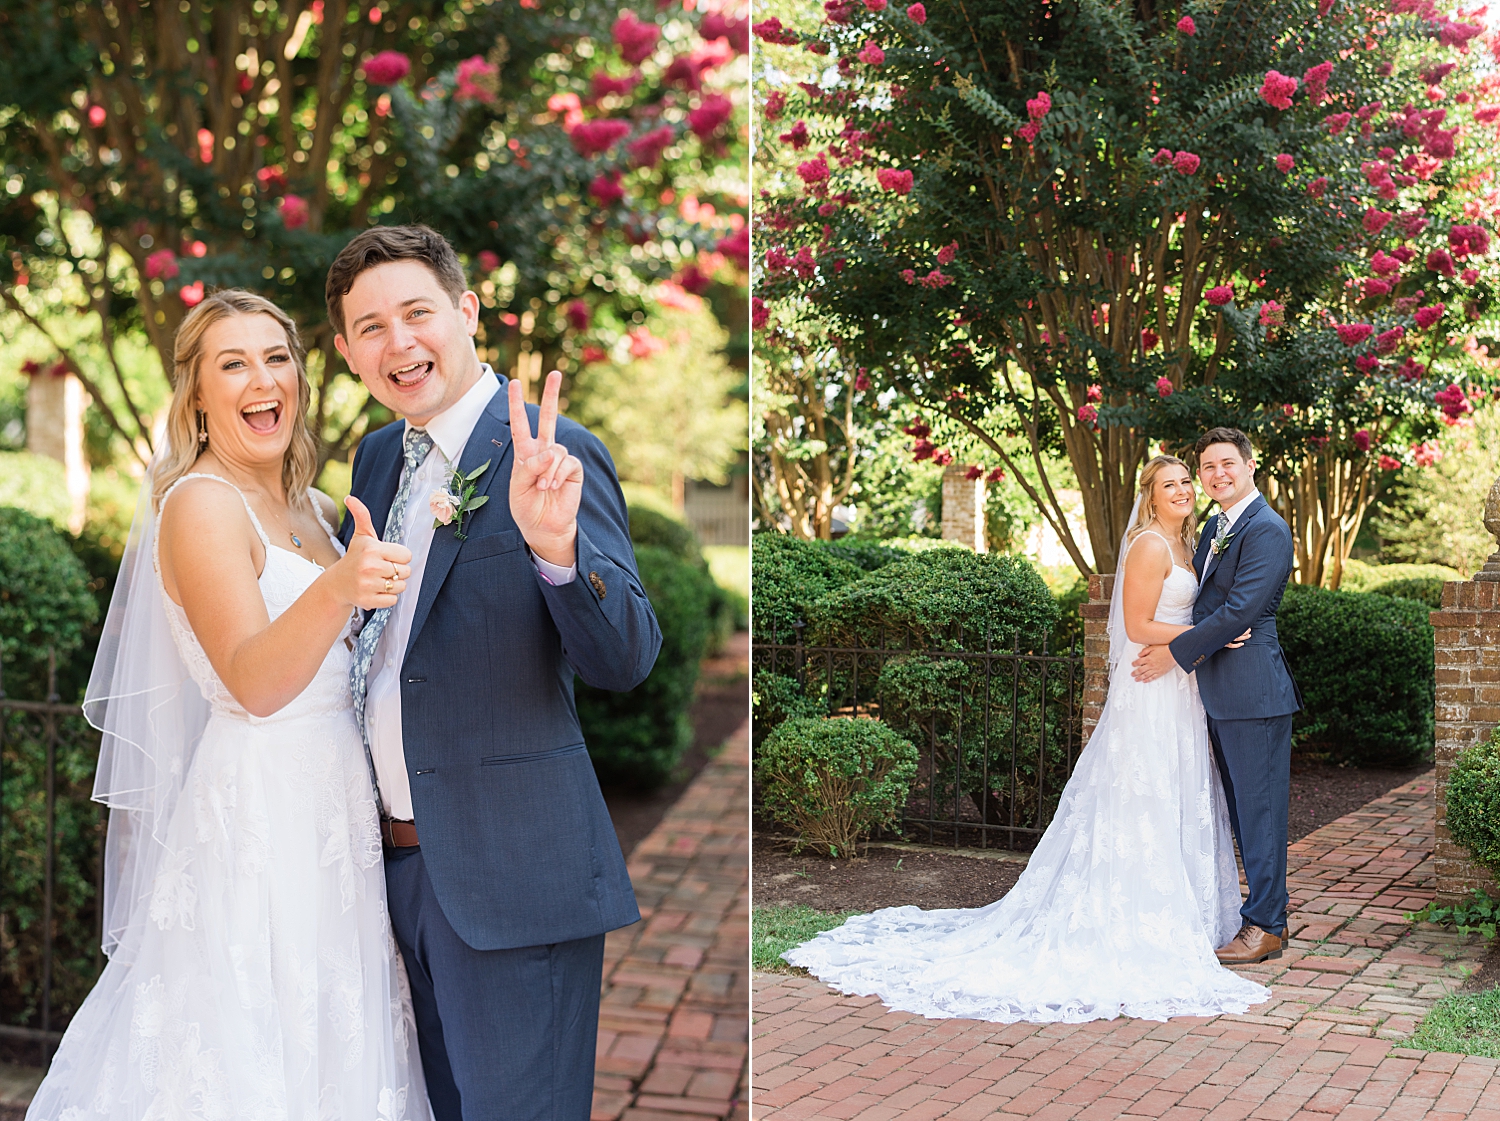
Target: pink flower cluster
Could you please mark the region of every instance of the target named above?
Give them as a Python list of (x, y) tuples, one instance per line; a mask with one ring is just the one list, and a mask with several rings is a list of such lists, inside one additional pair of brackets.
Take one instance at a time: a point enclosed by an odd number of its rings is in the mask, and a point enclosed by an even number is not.
[(1260, 307), (1258, 318), (1260, 324), (1267, 327), (1278, 326), (1285, 324), (1285, 307), (1275, 300), (1267, 300)]
[(176, 255), (169, 249), (162, 249), (148, 256), (144, 266), (144, 272), (147, 279), (170, 279), (179, 275), (179, 268)]
[(1290, 173), (1294, 167), (1295, 161), (1292, 155), (1285, 153), (1281, 153), (1276, 156), (1274, 162), (1277, 169), (1280, 173), (1285, 174)]
[(1424, 468), (1434, 466), (1441, 459), (1443, 454), (1441, 448), (1433, 441), (1424, 441), (1419, 443), (1414, 443), (1411, 447), (1414, 461), (1418, 467)]
[(1359, 429), (1353, 435), (1353, 442), (1357, 450), (1363, 453), (1368, 452), (1371, 446), (1372, 440), (1371, 434), (1368, 429)]
[(490, 104), (496, 99), (499, 70), (482, 56), (477, 55), (460, 62), (457, 70), (454, 100), (469, 100)]
[(1232, 302), (1234, 298), (1234, 291), (1232, 285), (1225, 284), (1208, 289), (1205, 293), (1205, 298), (1210, 305), (1217, 306), (1224, 306)]
[(1327, 97), (1327, 85), (1334, 67), (1333, 61), (1326, 61), (1307, 70), (1303, 76), (1304, 91), (1313, 106), (1321, 104)]
[(582, 123), (576, 126), (570, 134), (570, 138), (577, 152), (587, 158), (603, 153), (613, 147), (631, 131), (630, 123), (622, 120), (597, 120)]
[(639, 167), (656, 168), (665, 151), (675, 141), (675, 133), (670, 125), (663, 125), (641, 135), (627, 145), (627, 149), (632, 159)]
[(402, 53), (392, 50), (387, 50), (378, 53), (365, 63), (363, 68), (366, 80), (371, 84), (385, 86), (395, 85), (407, 77), (411, 69), (410, 59)]
[(1469, 224), (1455, 224), (1449, 231), (1448, 240), (1456, 258), (1461, 259), (1471, 254), (1481, 256), (1487, 253), (1489, 248), (1489, 235), (1481, 226)]
[(773, 17), (752, 26), (752, 32), (764, 42), (774, 45), (796, 45), (801, 41), (795, 32), (783, 26), (778, 18)]
[(1284, 75), (1273, 69), (1266, 73), (1259, 94), (1271, 107), (1282, 110), (1291, 108), (1291, 100), (1298, 87), (1298, 80), (1294, 77)]
[(883, 49), (873, 41), (868, 41), (858, 55), (859, 60), (872, 67), (878, 67), (884, 65), (886, 55)]
[(1379, 234), (1393, 218), (1393, 214), (1378, 209), (1370, 206), (1364, 213), (1362, 223), (1364, 230), (1371, 235)]
[(1360, 344), (1370, 337), (1373, 332), (1373, 326), (1366, 323), (1338, 324), (1336, 330), (1340, 339), (1345, 345), (1350, 347)]
[[(640, 63), (651, 56), (660, 37), (660, 29), (656, 24), (642, 22), (631, 10), (625, 10), (612, 25), (612, 36), (624, 61), (632, 65)], [(757, 26), (756, 33), (763, 39), (768, 38), (760, 33), (760, 29), (770, 23), (776, 23), (776, 33), (781, 31), (780, 21), (772, 20)], [(793, 37), (792, 42), (798, 41)]]
[(705, 97), (698, 106), (687, 113), (687, 122), (692, 132), (702, 139), (707, 139), (728, 121), (733, 111), (732, 103), (729, 97), (716, 93)]
[(1441, 409), (1445, 417), (1450, 423), (1455, 422), (1466, 414), (1472, 411), (1473, 407), (1463, 389), (1458, 384), (1451, 384), (1445, 389), (1434, 394), (1434, 401)]
[(1399, 324), (1376, 336), (1376, 343), (1378, 354), (1389, 354), (1395, 351), (1402, 341), (1405, 333), (1404, 327)]
[(1196, 26), (1194, 21), (1191, 16), (1184, 16), (1177, 22), (1176, 27), (1179, 32), (1190, 37), (1196, 35)]
[(878, 184), (882, 189), (895, 192), (899, 195), (907, 195), (913, 188), (913, 172), (909, 170), (882, 168), (877, 170), (876, 176)]
[(1441, 302), (1416, 309), (1415, 320), (1418, 329), (1427, 330), (1441, 320), (1445, 312), (1445, 305)]
[(1159, 397), (1164, 398), (1171, 396), (1174, 391), (1173, 383), (1169, 377), (1163, 376), (1156, 380), (1155, 386)]

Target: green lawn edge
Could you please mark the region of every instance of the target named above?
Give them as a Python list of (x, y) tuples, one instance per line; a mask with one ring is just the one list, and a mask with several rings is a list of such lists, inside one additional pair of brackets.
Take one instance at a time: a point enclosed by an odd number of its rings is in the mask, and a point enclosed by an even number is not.
[(838, 927), (850, 916), (862, 913), (858, 911), (820, 912), (804, 905), (786, 906), (755, 906), (752, 911), (751, 934), (752, 968), (756, 971), (803, 975), (807, 972), (782, 961), (780, 954), (809, 940), (822, 931)]

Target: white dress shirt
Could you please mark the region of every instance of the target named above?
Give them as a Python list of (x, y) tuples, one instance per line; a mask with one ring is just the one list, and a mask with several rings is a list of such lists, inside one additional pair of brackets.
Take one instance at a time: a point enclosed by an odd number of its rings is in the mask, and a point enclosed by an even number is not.
[[(445, 489), (449, 473), (458, 464), (473, 429), (499, 387), (498, 378), (487, 364), (478, 382), (445, 411), (437, 415), (425, 426), (435, 445), (418, 467), (409, 493), (400, 540), (412, 553), (411, 574), (376, 646), (367, 680), (366, 728), (385, 813), (396, 820), (410, 820), (414, 817), (403, 743), (400, 673), (435, 527), (428, 500), (433, 491)], [(569, 583), (576, 577), (576, 565), (563, 568), (532, 555), (539, 574), (553, 584)]]
[(1227, 515), (1228, 519), (1226, 532), (1232, 531), (1235, 523), (1258, 494), (1258, 489), (1252, 486), (1248, 492), (1232, 506), (1228, 508), (1221, 507), (1221, 512)]

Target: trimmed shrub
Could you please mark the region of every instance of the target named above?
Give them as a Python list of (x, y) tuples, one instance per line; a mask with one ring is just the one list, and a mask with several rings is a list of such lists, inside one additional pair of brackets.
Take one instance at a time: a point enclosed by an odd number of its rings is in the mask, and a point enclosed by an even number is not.
[(873, 541), (847, 538), (836, 541), (815, 543), (829, 554), (849, 562), (865, 572), (873, 571), (911, 554), (905, 551)]
[(1059, 613), (1058, 621), (1053, 631), (1052, 650), (1060, 652), (1071, 651), (1082, 646), (1084, 638), (1084, 626), (1081, 608), (1089, 602), (1088, 578), (1079, 578), (1070, 588), (1055, 595)]
[(834, 555), (827, 548), (780, 533), (764, 532), (753, 535), (752, 544), (752, 593), (751, 614), (752, 628), (759, 641), (792, 642), (794, 624), (805, 621), (810, 604), (829, 591), (858, 579), (864, 574), (855, 564)]
[[(46, 698), (48, 648), (54, 649), (60, 670), (66, 667), (71, 656), (85, 644), (89, 629), (99, 617), (99, 606), (90, 587), (90, 576), (71, 549), (67, 538), (44, 519), (14, 507), (0, 507), (0, 651), (5, 689), (12, 696), (41, 700)], [(75, 699), (77, 691), (70, 690), (67, 700)]]
[(1487, 741), (1472, 746), (1458, 755), (1449, 776), (1446, 798), (1446, 825), (1454, 841), (1467, 849), (1474, 860), (1500, 878), (1500, 729), (1493, 731)]
[(1351, 559), (1345, 565), (1339, 590), (1349, 592), (1368, 591), (1379, 585), (1392, 581), (1422, 578), (1436, 578), (1443, 581), (1462, 581), (1468, 578), (1458, 570), (1439, 564), (1421, 563), (1371, 564)]
[(1370, 587), (1366, 594), (1381, 595), (1414, 600), (1427, 605), (1432, 611), (1441, 608), (1442, 587), (1446, 581), (1439, 577), (1416, 577), (1412, 578), (1392, 580)]
[(833, 589), (809, 607), (809, 632), (813, 644), (832, 646), (904, 646), (909, 638), (915, 648), (983, 649), (985, 641), (1006, 646), (1019, 637), (1024, 647), (1052, 632), (1060, 611), (1042, 579), (1024, 559), (1007, 555), (977, 554), (964, 549), (942, 549), (904, 558), (886, 565), (852, 583)]
[(917, 771), (917, 750), (902, 737), (875, 720), (796, 718), (781, 723), (760, 748), (757, 771), (764, 807), (773, 818), (797, 831), (799, 847), (812, 846), (835, 857), (853, 857), (857, 844), (875, 828), (895, 825)]
[(64, 464), (48, 457), (25, 451), (0, 452), (0, 506), (24, 510), (60, 528), (66, 527), (71, 511)]
[(755, 674), (751, 700), (756, 747), (770, 730), (785, 720), (800, 717), (816, 717), (826, 715), (826, 701), (820, 697), (808, 696), (793, 676), (767, 671), (760, 671)]
[(1333, 761), (1359, 765), (1400, 765), (1428, 756), (1434, 744), (1434, 636), (1425, 604), (1391, 596), (1329, 591), (1290, 584), (1277, 616), (1279, 637), (1291, 671), (1304, 696), (1305, 707), (1294, 719), (1294, 738), (1301, 748), (1327, 754)]
[(711, 610), (717, 588), (706, 570), (657, 545), (637, 546), (636, 557), (643, 587), (654, 609), (663, 637), (660, 653), (648, 678), (629, 693), (613, 693), (575, 682), (575, 697), (584, 735), (598, 777), (602, 783), (649, 790), (669, 780), (693, 735), (688, 713), (712, 626)]
[[(707, 574), (710, 570), (697, 536), (690, 526), (650, 507), (632, 504), (627, 510), (631, 540), (635, 547), (650, 546), (664, 549)], [(743, 613), (737, 595), (714, 582), (709, 607), (710, 625), (707, 654), (717, 653), (733, 634)]]

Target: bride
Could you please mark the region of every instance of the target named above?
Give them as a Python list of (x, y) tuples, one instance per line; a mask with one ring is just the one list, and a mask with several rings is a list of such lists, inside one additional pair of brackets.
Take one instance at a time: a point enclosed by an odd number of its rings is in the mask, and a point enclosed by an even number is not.
[(344, 556), (333, 538), (334, 504), (310, 486), (317, 461), (304, 418), (310, 393), (295, 325), (275, 304), (248, 292), (230, 289), (207, 297), (187, 316), (176, 335), (168, 439), (146, 481), (86, 699), (86, 713), (104, 733), (94, 796), (110, 806), (104, 909), (106, 969), (72, 1021), (27, 1114), (29, 1121), (248, 1119), (424, 1121), (429, 1117), (405, 977), (388, 925), (377, 813), (363, 746), (350, 709), (348, 637), (354, 608), (390, 607), (405, 586), (410, 553), (374, 537), (365, 508), (349, 500), (360, 530)]
[(1189, 628), (1197, 586), (1191, 558), (1195, 494), (1190, 471), (1181, 460), (1163, 454), (1144, 466), (1110, 607), (1110, 689), (1103, 715), (1062, 794), (1058, 810), (1013, 890), (986, 908), (923, 911), (910, 905), (858, 916), (782, 956), (850, 995), (879, 995), (889, 1008), (940, 1018), (1073, 1023), (1122, 1015), (1152, 1020), (1243, 1011), (1270, 998), (1269, 990), (1222, 967), (1214, 953), (1240, 929), (1240, 893), (1225, 803), (1195, 679), (1176, 669), (1149, 683), (1133, 681), (1128, 666), (1143, 644), (1165, 643)]

